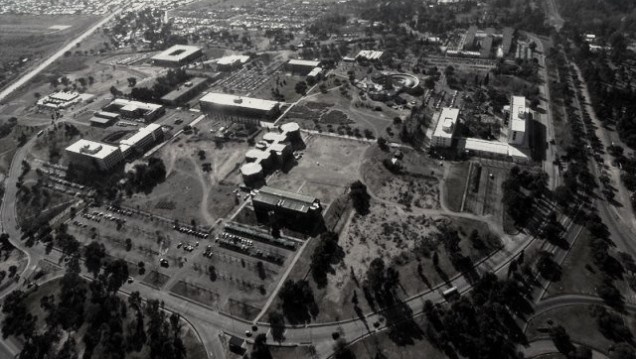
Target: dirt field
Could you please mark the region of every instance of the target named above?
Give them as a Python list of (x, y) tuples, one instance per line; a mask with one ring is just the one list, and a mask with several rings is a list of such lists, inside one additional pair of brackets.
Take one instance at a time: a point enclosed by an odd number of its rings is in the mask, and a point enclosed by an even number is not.
[[(224, 217), (237, 205), (237, 199), (233, 192), (242, 181), (237, 168), (243, 162), (244, 154), (248, 148), (247, 144), (229, 142), (219, 148), (208, 138), (201, 136), (193, 136), (181, 135), (179, 141), (168, 144), (157, 154), (165, 163), (167, 175), (166, 180), (155, 188), (149, 195), (141, 194), (136, 194), (131, 198), (126, 200), (127, 205), (154, 213), (175, 218), (182, 222), (189, 223), (194, 219), (196, 223), (211, 225), (215, 223), (217, 219)], [(202, 167), (203, 163), (210, 163), (212, 168), (210, 172), (203, 171)], [(202, 160), (199, 156), (199, 151), (204, 151), (205, 156)]]
[[(373, 202), (369, 214), (363, 217), (354, 213), (340, 235), (339, 245), (343, 248), (345, 255), (344, 261), (335, 268), (335, 274), (328, 276), (328, 285), (319, 289), (308, 271), (315, 240), (308, 246), (290, 276), (294, 280), (307, 279), (312, 286), (317, 303), (320, 303), (320, 310), (314, 321), (319, 322), (326, 322), (357, 317), (351, 300), (355, 293), (362, 298), (362, 283), (365, 279), (369, 263), (377, 257), (382, 257), (386, 265), (394, 265), (400, 275), (400, 288), (397, 294), (403, 298), (428, 290), (446, 281), (457, 273), (450, 260), (445, 248), (436, 240), (437, 226), (451, 224), (458, 230), (461, 240), (459, 245), (463, 255), (468, 256), (474, 263), (486, 255), (486, 251), (478, 252), (467, 238), (475, 228), (483, 238), (490, 232), (484, 223), (462, 219), (451, 219), (443, 216), (429, 217), (412, 215), (394, 206)], [(439, 253), (439, 271), (434, 268), (432, 254), (436, 249)], [(359, 300), (359, 306), (364, 313), (372, 311), (366, 300)], [(275, 301), (272, 309), (280, 304)]]
[(384, 152), (377, 146), (372, 146), (365, 157), (361, 170), (363, 179), (372, 194), (384, 200), (404, 205), (408, 207), (431, 208), (439, 208), (439, 180), (443, 175), (443, 167), (423, 153), (412, 150), (402, 149), (403, 159), (399, 161), (403, 169), (399, 174), (394, 174), (386, 168), (382, 161), (392, 159), (394, 151)]
[(266, 181), (268, 185), (274, 187), (317, 197), (324, 204), (330, 203), (345, 191), (346, 187), (359, 178), (359, 166), (361, 159), (369, 145), (355, 141), (340, 139), (317, 135), (311, 135), (304, 138), (307, 147), (303, 151), (303, 157), (298, 161), (298, 165), (294, 167), (287, 173), (278, 172)]

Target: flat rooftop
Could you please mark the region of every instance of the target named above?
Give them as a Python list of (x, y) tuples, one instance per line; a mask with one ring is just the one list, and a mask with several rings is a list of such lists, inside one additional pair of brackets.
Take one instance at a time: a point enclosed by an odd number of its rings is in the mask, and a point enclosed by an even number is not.
[(362, 50), (357, 54), (356, 58), (360, 57), (363, 58), (370, 60), (376, 60), (382, 57), (383, 53), (383, 51), (368, 50)]
[(512, 130), (518, 132), (525, 132), (526, 128), (526, 113), (527, 115), (526, 106), (526, 101), (525, 97), (521, 96), (513, 96), (510, 110), (511, 114), (511, 118), (510, 125)]
[(216, 59), (215, 62), (219, 65), (231, 65), (239, 61), (242, 65), (243, 64), (249, 61), (250, 57), (246, 55), (229, 55)]
[(134, 146), (141, 141), (158, 129), (161, 128), (161, 125), (153, 123), (145, 127), (139, 129), (138, 131), (128, 138), (120, 141), (120, 145)]
[(170, 92), (161, 98), (161, 100), (166, 101), (176, 101), (184, 95), (194, 90), (199, 86), (204, 83), (208, 81), (208, 78), (196, 77), (183, 84), (182, 84), (176, 89)]
[(147, 111), (153, 111), (159, 109), (163, 107), (162, 105), (137, 101), (122, 99), (116, 99), (111, 102), (109, 106), (114, 105), (121, 106), (121, 109), (128, 111), (134, 111), (140, 109)]
[(459, 115), (459, 109), (455, 108), (444, 107), (441, 112), (433, 135), (435, 137), (441, 137), (448, 138), (452, 137), (453, 132)]
[(171, 61), (178, 62), (183, 60), (187, 58), (197, 52), (201, 50), (201, 48), (195, 46), (183, 45), (175, 45), (151, 58), (154, 60)]
[(264, 185), (254, 197), (252, 201), (264, 203), (274, 206), (281, 207), (298, 212), (307, 213), (310, 209), (318, 200), (314, 197), (304, 195), (293, 192), (290, 192), (274, 188)]
[(314, 68), (319, 66), (320, 62), (320, 61), (307, 60), (297, 59), (290, 59), (288, 62), (289, 65), (302, 66), (310, 67)]
[(80, 139), (66, 148), (66, 152), (67, 151), (91, 157), (98, 159), (103, 159), (109, 156), (114, 152), (119, 151), (118, 147), (83, 139)]
[(490, 153), (498, 155), (507, 156), (517, 159), (528, 160), (528, 156), (524, 152), (513, 146), (507, 143), (494, 141), (490, 141), (476, 138), (465, 138), (465, 150)]
[(219, 105), (221, 106), (236, 107), (253, 109), (265, 111), (269, 111), (275, 108), (279, 103), (275, 101), (253, 98), (220, 93), (208, 93), (199, 100), (202, 102)]

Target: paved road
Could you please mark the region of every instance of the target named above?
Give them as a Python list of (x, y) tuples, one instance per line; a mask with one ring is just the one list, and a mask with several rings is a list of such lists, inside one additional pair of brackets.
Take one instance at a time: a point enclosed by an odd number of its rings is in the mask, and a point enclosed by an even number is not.
[(125, 8), (120, 8), (80, 35), (71, 41), (36, 67), (36, 68), (30, 71), (6, 88), (0, 93), (0, 101), (3, 100), (34, 77), (59, 58), (63, 56), (65, 52), (69, 51), (75, 48), (76, 44), (81, 42), (123, 10)]

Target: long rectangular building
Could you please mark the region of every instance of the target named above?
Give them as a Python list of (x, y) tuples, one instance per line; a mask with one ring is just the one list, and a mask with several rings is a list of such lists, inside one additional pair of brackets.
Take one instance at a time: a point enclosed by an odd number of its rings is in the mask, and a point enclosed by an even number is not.
[(258, 220), (264, 223), (268, 223), (270, 214), (273, 212), (290, 225), (295, 226), (309, 225), (313, 221), (319, 219), (322, 211), (322, 207), (320, 201), (314, 197), (265, 186), (264, 185), (252, 199), (254, 210)]
[(231, 114), (269, 119), (277, 115), (280, 109), (279, 103), (275, 101), (218, 93), (208, 93), (200, 99), (200, 105), (202, 110), (207, 113), (220, 112)]
[(508, 143), (515, 145), (523, 145), (525, 140), (527, 110), (526, 107), (526, 99), (522, 96), (512, 96), (510, 108), (509, 128), (508, 135)]

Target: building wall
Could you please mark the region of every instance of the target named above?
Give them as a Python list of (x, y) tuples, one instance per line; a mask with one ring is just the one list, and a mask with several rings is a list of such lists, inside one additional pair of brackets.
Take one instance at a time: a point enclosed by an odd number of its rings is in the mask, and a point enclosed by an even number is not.
[(523, 145), (524, 143), (525, 132), (515, 131), (510, 130), (509, 132), (509, 136), (508, 141), (510, 144), (519, 145)]
[(121, 151), (115, 151), (108, 156), (101, 158), (94, 158), (94, 157), (70, 151), (66, 151), (67, 156), (70, 162), (76, 165), (89, 168), (93, 168), (98, 169), (102, 171), (106, 171), (111, 169), (116, 166), (124, 160), (123, 156)]
[(227, 114), (231, 114), (243, 116), (257, 117), (261, 117), (265, 118), (270, 119), (279, 113), (279, 109), (276, 105), (272, 110), (266, 111), (262, 110), (237, 106), (226, 106), (208, 102), (203, 102), (203, 100), (200, 104), (203, 111), (208, 113), (217, 112), (221, 112)]
[(451, 147), (452, 143), (452, 138), (448, 138), (439, 136), (434, 136), (433, 138), (432, 145), (435, 147)]

